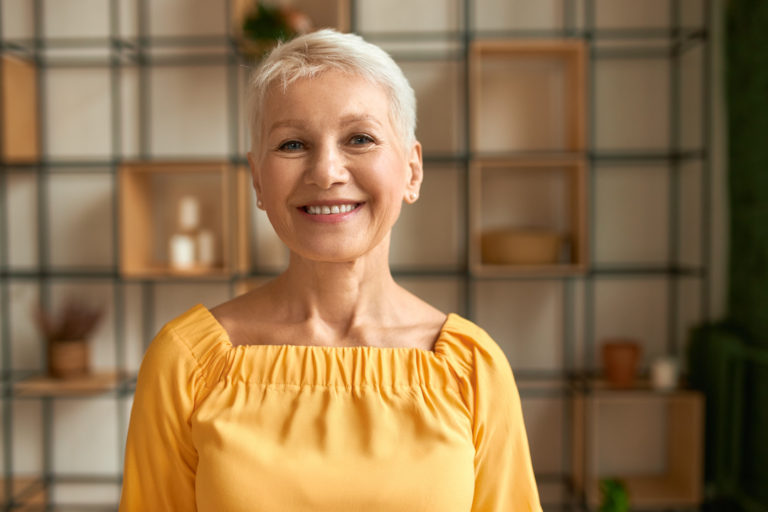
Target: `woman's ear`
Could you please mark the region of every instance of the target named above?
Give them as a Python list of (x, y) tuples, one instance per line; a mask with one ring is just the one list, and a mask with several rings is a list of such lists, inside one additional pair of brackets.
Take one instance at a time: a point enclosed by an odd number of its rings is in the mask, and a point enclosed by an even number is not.
[(418, 199), (423, 178), (423, 172), (422, 149), (421, 144), (417, 141), (415, 141), (410, 151), (408, 162), (408, 173), (404, 200), (409, 204), (413, 204)]
[(256, 194), (257, 200), (257, 206), (259, 209), (263, 209), (262, 194), (261, 187), (260, 178), (258, 170), (254, 156), (252, 152), (248, 152), (247, 156), (251, 173), (253, 186)]

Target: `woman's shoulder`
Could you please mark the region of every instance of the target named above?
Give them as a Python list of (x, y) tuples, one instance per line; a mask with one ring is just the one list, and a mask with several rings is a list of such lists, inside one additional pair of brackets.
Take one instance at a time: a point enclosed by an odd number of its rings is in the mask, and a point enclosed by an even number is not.
[(441, 348), (454, 362), (458, 364), (467, 372), (476, 372), (478, 367), (489, 368), (499, 367), (504, 368), (509, 368), (509, 362), (506, 355), (499, 345), (487, 331), (474, 322), (456, 313), (450, 313), (446, 321), (441, 334)]
[(194, 367), (199, 367), (216, 352), (221, 349), (226, 336), (221, 327), (205, 306), (201, 304), (197, 304), (165, 323), (152, 340), (144, 356), (143, 365), (161, 366), (178, 365)]

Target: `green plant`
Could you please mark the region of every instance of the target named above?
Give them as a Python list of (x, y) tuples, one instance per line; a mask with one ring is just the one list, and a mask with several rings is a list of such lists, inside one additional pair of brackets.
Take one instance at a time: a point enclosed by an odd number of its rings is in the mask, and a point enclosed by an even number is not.
[(627, 489), (623, 482), (617, 479), (606, 478), (600, 481), (600, 490), (602, 497), (602, 503), (598, 512), (625, 512), (629, 511), (629, 497)]
[(260, 1), (244, 19), (242, 28), (244, 38), (259, 41), (284, 41), (311, 30), (311, 22), (307, 16), (295, 9), (287, 7), (279, 7), (266, 5)]

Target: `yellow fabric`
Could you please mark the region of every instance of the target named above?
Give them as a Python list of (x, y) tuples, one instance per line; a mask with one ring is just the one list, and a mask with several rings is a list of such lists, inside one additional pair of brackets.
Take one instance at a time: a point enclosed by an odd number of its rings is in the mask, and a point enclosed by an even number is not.
[(223, 328), (205, 307), (199, 305), (164, 326), (147, 350), (139, 373), (128, 435), (120, 511), (284, 512), (421, 511), (450, 512), (487, 511), (541, 511), (517, 390), (507, 359), (496, 343), (480, 328), (457, 315), (449, 315), (432, 352), (415, 348), (329, 347), (290, 345), (232, 346)]

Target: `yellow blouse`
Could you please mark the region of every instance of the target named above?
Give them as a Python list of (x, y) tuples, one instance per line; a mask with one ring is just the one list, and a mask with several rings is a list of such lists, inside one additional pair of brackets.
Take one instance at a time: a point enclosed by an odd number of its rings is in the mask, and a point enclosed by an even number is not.
[(287, 512), (417, 511), (456, 512), (481, 511), (516, 512), (541, 511), (517, 389), (507, 360), (498, 345), (479, 327), (455, 314), (448, 316), (432, 352), (416, 348), (332, 347), (289, 345), (233, 346), (223, 328), (204, 306), (198, 305), (164, 326), (147, 350), (138, 377), (128, 434), (120, 511)]

